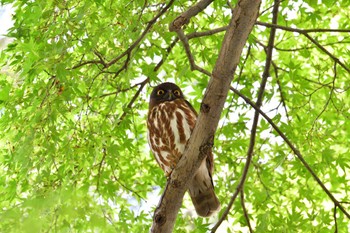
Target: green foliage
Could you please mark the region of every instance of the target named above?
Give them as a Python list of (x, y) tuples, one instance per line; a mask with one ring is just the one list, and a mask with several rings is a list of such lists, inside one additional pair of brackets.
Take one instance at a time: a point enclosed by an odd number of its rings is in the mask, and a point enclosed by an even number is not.
[[(209, 78), (198, 71), (192, 71), (183, 46), (168, 28), (169, 23), (192, 5), (193, 1), (175, 1), (166, 12), (153, 21), (169, 1), (20, 1), (7, 1), (1, 4), (12, 3), (15, 10), (14, 25), (7, 34), (15, 39), (0, 55), (0, 110), (0, 232), (147, 232), (151, 225), (154, 205), (146, 208), (154, 197), (153, 190), (156, 186), (164, 187), (166, 181), (147, 147), (146, 126), (147, 102), (151, 87), (162, 81), (174, 81), (181, 87), (197, 111)], [(349, 210), (350, 161), (349, 156), (350, 134), (349, 112), (350, 104), (349, 92), (350, 74), (340, 63), (347, 65), (350, 41), (347, 33), (317, 31), (317, 29), (347, 29), (350, 22), (348, 15), (349, 1), (305, 1), (282, 1), (279, 10), (278, 25), (300, 29), (316, 29), (307, 34), (332, 54), (333, 58), (303, 34), (281, 29), (277, 30), (270, 76), (262, 108), (300, 151), (320, 179), (344, 206)], [(334, 204), (288, 147), (265, 120), (261, 120), (257, 132), (257, 139), (253, 160), (244, 189), (245, 203), (252, 227), (257, 232), (328, 232), (332, 231), (347, 232), (350, 226), (350, 220), (337, 208), (335, 221)], [(228, 96), (215, 139), (215, 185), (223, 209), (218, 216), (225, 210), (241, 176), (249, 143), (252, 113), (252, 108), (231, 91)], [(252, 100), (256, 100), (266, 56), (265, 52), (270, 30), (267, 26), (256, 26), (249, 38), (232, 85)], [(185, 28), (185, 33), (203, 32), (228, 25), (232, 12), (225, 1), (215, 1), (208, 8), (193, 18)], [(212, 70), (219, 52), (224, 32), (193, 38), (188, 40), (196, 63), (208, 71)], [(203, 219), (192, 216), (191, 203), (187, 198), (176, 222), (175, 232), (205, 232), (211, 229), (217, 218)], [(249, 231), (239, 197), (219, 230), (229, 232)], [(273, 1), (263, 1), (258, 21), (271, 23)]]

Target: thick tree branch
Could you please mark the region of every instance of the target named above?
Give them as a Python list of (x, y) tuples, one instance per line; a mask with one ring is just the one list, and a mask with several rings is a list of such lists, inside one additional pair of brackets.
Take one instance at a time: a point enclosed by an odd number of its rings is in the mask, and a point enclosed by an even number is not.
[(180, 30), (183, 26), (189, 22), (190, 18), (194, 17), (195, 16), (202, 11), (209, 5), (214, 1), (212, 0), (202, 0), (184, 12), (173, 21), (169, 26), (169, 30), (172, 31), (176, 31)]
[(236, 94), (242, 98), (247, 103), (251, 106), (257, 111), (258, 111), (260, 115), (264, 117), (264, 118), (274, 129), (286, 143), (291, 149), (294, 153), (311, 175), (316, 181), (322, 189), (333, 202), (335, 206), (337, 206), (346, 216), (346, 217), (350, 219), (350, 215), (345, 209), (342, 205), (343, 202), (338, 201), (333, 195), (326, 187), (324, 184), (312, 169), (308, 163), (306, 162), (304, 158), (300, 152), (292, 143), (273, 121), (273, 120), (266, 115), (262, 110), (247, 97), (234, 88), (233, 87), (229, 88)]
[(260, 2), (259, 0), (240, 0), (236, 7), (223, 41), (221, 49), (210, 80), (204, 96), (197, 122), (183, 155), (173, 171), (165, 189), (165, 191), (155, 212), (151, 231), (165, 233), (172, 232), (177, 214), (182, 202), (183, 196), (187, 189), (188, 182), (192, 179), (194, 172), (199, 166), (201, 162), (205, 157), (212, 146), (214, 136), (223, 106), (225, 102), (233, 76), (235, 70), (239, 62), (240, 56), (247, 39), (257, 18)]

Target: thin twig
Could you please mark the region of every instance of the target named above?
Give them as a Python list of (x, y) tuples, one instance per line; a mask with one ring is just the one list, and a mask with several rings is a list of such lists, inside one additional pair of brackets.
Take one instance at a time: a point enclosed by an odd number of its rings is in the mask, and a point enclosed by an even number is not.
[[(149, 81), (150, 79), (147, 77), (145, 80), (140, 83), (139, 84), (139, 88), (131, 100), (128, 104), (126, 108), (127, 109), (131, 109), (134, 103), (139, 96), (141, 92), (145, 86)], [(127, 113), (127, 110), (124, 110), (123, 114), (119, 117), (117, 124), (118, 126), (122, 122), (125, 117)]]
[(256, 24), (259, 25), (268, 27), (272, 28), (271, 27), (278, 29), (282, 29), (288, 31), (297, 32), (302, 34), (305, 33), (322, 32), (332, 32), (345, 33), (349, 33), (350, 31), (350, 29), (303, 29), (293, 28), (285, 26), (283, 26), (275, 24), (267, 23), (259, 21), (257, 21)]
[[(123, 52), (115, 58), (110, 61), (111, 62), (105, 62), (102, 58), (101, 60), (102, 57), (95, 53), (95, 55), (99, 57), (100, 60), (96, 60), (86, 61), (76, 65), (71, 68), (72, 69), (76, 69), (89, 64), (102, 64), (104, 69), (108, 68), (109, 67), (117, 62), (122, 58), (127, 55), (128, 57), (125, 62), (129, 62), (129, 58), (133, 49), (137, 47), (139, 44), (144, 38), (146, 36), (153, 26), (158, 20), (172, 5), (175, 1), (176, 0), (170, 0), (168, 4), (162, 9), (160, 11), (157, 15), (148, 22), (146, 27), (138, 39), (137, 39)], [(117, 74), (118, 74), (127, 67), (128, 64), (124, 63), (123, 67), (119, 70)]]
[(97, 191), (99, 191), (99, 187), (101, 174), (103, 171), (103, 165), (107, 155), (107, 153), (105, 145), (104, 145), (102, 149), (103, 155), (101, 161), (99, 163), (98, 167), (97, 182), (96, 187)]
[(170, 44), (166, 50), (166, 52), (165, 56), (162, 57), (162, 58), (155, 67), (153, 71), (156, 72), (157, 72), (164, 62), (170, 53), (173, 48), (177, 43), (179, 40), (179, 39), (177, 36), (174, 41)]
[(280, 82), (278, 74), (278, 69), (279, 69), (275, 62), (272, 62), (273, 68), (274, 66), (276, 80), (278, 88), (279, 91), (282, 104), (285, 111), (286, 116), (288, 121), (289, 121), (289, 116), (287, 108), (286, 103), (283, 92), (281, 83)]
[(315, 127), (316, 123), (321, 116), (326, 110), (328, 106), (331, 101), (332, 97), (334, 93), (335, 87), (335, 82), (337, 75), (337, 66), (336, 68), (337, 63), (334, 63), (334, 74), (331, 88), (330, 89), (330, 93), (328, 98), (321, 111), (317, 116), (314, 121), (310, 130), (311, 131), (313, 131)]
[(127, 88), (121, 89), (118, 90), (113, 92), (104, 94), (98, 97), (101, 98), (102, 98), (113, 95), (118, 95), (119, 93), (126, 92), (132, 89), (133, 89), (138, 86), (142, 84), (144, 81), (141, 82)]
[(131, 46), (122, 53), (119, 56), (107, 63), (107, 67), (108, 67), (120, 60), (123, 57), (129, 53), (140, 43), (160, 17), (168, 10), (175, 1), (176, 0), (170, 0), (168, 4), (152, 19), (148, 22), (146, 27), (145, 29), (137, 40), (132, 43)]
[(242, 67), (241, 65), (240, 70), (237, 78), (236, 79), (237, 85), (238, 85), (243, 73), (243, 71), (245, 67), (247, 61), (251, 53), (251, 46), (252, 48), (251, 43), (248, 47), (246, 56), (245, 57), (242, 63)]
[(334, 210), (333, 214), (334, 220), (335, 229), (334, 233), (337, 233), (338, 232), (337, 217), (337, 213), (336, 209), (337, 211), (337, 207), (334, 203)]
[(253, 229), (252, 229), (248, 214), (245, 204), (244, 195), (244, 191), (245, 190), (241, 189), (240, 196), (241, 205), (243, 210), (244, 216), (246, 220), (247, 226), (248, 224), (249, 232), (252, 233), (253, 233)]

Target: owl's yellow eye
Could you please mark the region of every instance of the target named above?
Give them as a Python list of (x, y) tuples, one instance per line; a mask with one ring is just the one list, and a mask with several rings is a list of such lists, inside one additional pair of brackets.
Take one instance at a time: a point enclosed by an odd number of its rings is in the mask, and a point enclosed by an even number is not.
[(157, 95), (159, 96), (164, 94), (164, 90), (161, 90), (161, 89), (157, 91)]
[(173, 92), (176, 96), (180, 96), (181, 94), (180, 90), (176, 90)]

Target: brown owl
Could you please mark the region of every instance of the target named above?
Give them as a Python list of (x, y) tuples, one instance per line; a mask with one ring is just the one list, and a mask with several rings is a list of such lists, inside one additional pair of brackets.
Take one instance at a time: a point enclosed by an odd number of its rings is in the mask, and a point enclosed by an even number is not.
[[(192, 132), (196, 122), (197, 116), (196, 112), (189, 102), (185, 100), (182, 92), (178, 86), (172, 83), (167, 82), (159, 85), (154, 88), (150, 97), (148, 117), (147, 121), (148, 133), (148, 141), (152, 151), (159, 165), (165, 173), (166, 177), (170, 175), (183, 153), (187, 142)], [(210, 152), (202, 162), (193, 179), (190, 183), (188, 190), (195, 208), (198, 215), (204, 217), (208, 217), (220, 209), (220, 203), (214, 192), (214, 187), (212, 179), (213, 165), (213, 154)]]

